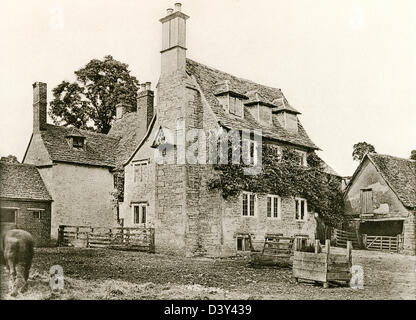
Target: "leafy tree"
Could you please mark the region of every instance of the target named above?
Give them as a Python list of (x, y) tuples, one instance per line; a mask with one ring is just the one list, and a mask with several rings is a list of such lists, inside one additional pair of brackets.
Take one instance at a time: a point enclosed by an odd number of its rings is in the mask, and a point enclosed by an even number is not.
[(132, 106), (136, 106), (137, 95), (137, 91), (139, 83), (137, 79), (131, 75), (127, 64), (115, 60), (111, 55), (106, 55), (103, 60), (93, 59), (84, 67), (74, 72), (76, 76), (76, 81), (71, 83), (67, 81), (63, 81), (56, 87), (52, 90), (54, 98), (50, 103), (51, 109), (49, 113), (55, 124), (91, 130), (107, 134), (111, 127), (111, 122), (115, 116), (116, 108), (117, 104), (122, 103)]
[(355, 144), (354, 143), (352, 157), (353, 155), (353, 160), (361, 161), (367, 153), (376, 153), (375, 148), (373, 145), (366, 142), (360, 142)]
[(415, 160), (416, 160), (416, 150), (412, 150), (411, 153), (410, 159)]
[(8, 155), (7, 157), (2, 156), (0, 159), (1, 162), (14, 163), (19, 163), (19, 161), (18, 161), (16, 156), (12, 155)]

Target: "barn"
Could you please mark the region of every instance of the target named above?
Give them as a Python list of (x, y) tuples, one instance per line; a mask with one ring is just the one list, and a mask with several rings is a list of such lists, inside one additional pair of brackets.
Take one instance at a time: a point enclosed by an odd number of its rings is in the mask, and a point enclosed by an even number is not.
[(415, 221), (416, 207), (416, 162), (412, 160), (374, 153), (370, 153), (365, 156), (355, 172), (345, 192), (345, 206), (346, 214), (363, 240), (363, 244), (369, 249), (393, 251), (414, 255), (416, 254), (415, 233), (416, 225)]
[(0, 162), (0, 222), (1, 234), (7, 230), (16, 228), (23, 229), (31, 233), (34, 237), (36, 246), (47, 246), (50, 242), (51, 216), (51, 207), (52, 199), (37, 169), (34, 165)]

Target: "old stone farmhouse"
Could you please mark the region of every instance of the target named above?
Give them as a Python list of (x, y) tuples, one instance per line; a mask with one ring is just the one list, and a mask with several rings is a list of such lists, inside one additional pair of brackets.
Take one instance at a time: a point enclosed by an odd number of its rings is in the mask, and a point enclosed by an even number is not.
[[(33, 134), (23, 161), (36, 165), (54, 201), (52, 208), (52, 234), (56, 235), (59, 224), (74, 225), (111, 226), (120, 223), (127, 227), (150, 226), (155, 228), (156, 251), (166, 251), (189, 255), (198, 254), (216, 256), (235, 254), (239, 251), (249, 250), (248, 235), (255, 241), (262, 241), (267, 234), (277, 234), (315, 238), (316, 220), (314, 213), (309, 211), (307, 200), (299, 197), (281, 197), (277, 194), (259, 195), (244, 191), (237, 200), (224, 200), (220, 193), (208, 190), (207, 183), (216, 173), (212, 164), (192, 164), (175, 161), (175, 164), (159, 164), (155, 160), (160, 144), (170, 144), (179, 157), (178, 141), (166, 139), (164, 133), (170, 130), (176, 133), (179, 122), (187, 133), (191, 129), (228, 131), (232, 129), (261, 130), (263, 144), (274, 145), (278, 154), (282, 147), (291, 147), (299, 153), (299, 165), (307, 166), (306, 156), (318, 148), (308, 136), (299, 120), (300, 112), (290, 105), (280, 89), (264, 86), (248, 80), (244, 80), (189, 59), (186, 55), (186, 21), (189, 17), (182, 12), (179, 3), (161, 19), (162, 31), (161, 71), (156, 96), (148, 83), (142, 84), (136, 106), (117, 106), (117, 117), (108, 135), (46, 124), (46, 84), (34, 83)], [(124, 174), (124, 194), (117, 208), (113, 208), (114, 198), (111, 193)], [(335, 174), (328, 166), (328, 173)]]
[(416, 255), (416, 247), (415, 235), (416, 227), (415, 217), (416, 209), (416, 161), (373, 153), (366, 155), (355, 172), (345, 193), (345, 208), (347, 216), (353, 221), (359, 234), (366, 234), (370, 236), (384, 236), (399, 237), (400, 243), (399, 252)]
[(33, 235), (36, 246), (42, 246), (49, 245), (50, 241), (51, 221), (51, 205), (52, 199), (36, 167), (32, 165), (13, 163), (0, 162), (0, 234), (8, 230), (17, 228), (29, 231)]

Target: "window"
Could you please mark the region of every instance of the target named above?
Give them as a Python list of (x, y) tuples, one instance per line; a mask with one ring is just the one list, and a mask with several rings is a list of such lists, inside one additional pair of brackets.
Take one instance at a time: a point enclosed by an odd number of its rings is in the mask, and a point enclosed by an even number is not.
[(307, 201), (304, 199), (300, 198), (296, 198), (295, 200), (296, 206), (295, 211), (296, 209), (295, 215), (295, 219), (299, 221), (305, 221), (307, 216)]
[(275, 145), (271, 145), (270, 151), (280, 162), (280, 160), (282, 156), (282, 150), (280, 146)]
[(235, 97), (229, 96), (229, 113), (241, 117), (243, 116), (243, 103), (241, 99)]
[(0, 208), (0, 223), (16, 223), (16, 215), (17, 209), (13, 208)]
[(78, 137), (74, 136), (73, 138), (72, 136), (73, 147), (76, 148), (83, 148), (84, 146), (84, 142), (85, 138), (83, 137)]
[(361, 192), (360, 196), (361, 210), (361, 214), (366, 214), (373, 213), (373, 198), (372, 189), (362, 189)]
[(299, 155), (298, 164), (302, 166), (307, 166), (307, 156), (306, 152), (297, 150), (296, 151)]
[(137, 224), (146, 224), (147, 216), (147, 204), (138, 204), (140, 205), (135, 205), (133, 206), (134, 212), (134, 223)]
[(255, 215), (256, 205), (256, 195), (251, 193), (245, 192), (243, 192), (243, 208), (242, 215), (245, 216), (253, 216)]
[(281, 200), (279, 196), (271, 195), (269, 196), (267, 196), (267, 217), (270, 218), (280, 218), (281, 216)]
[(34, 219), (40, 220), (42, 217), (42, 211), (44, 211), (44, 209), (28, 208), (27, 210), (29, 211), (33, 218)]
[(134, 182), (146, 182), (148, 177), (148, 160), (144, 160), (146, 161), (140, 161), (133, 163), (134, 173)]
[(248, 236), (239, 236), (236, 238), (237, 242), (237, 251), (250, 251), (251, 246), (250, 244), (250, 240)]
[(250, 159), (251, 159), (253, 160), (249, 162), (256, 166), (257, 162), (257, 141), (251, 140), (250, 139), (249, 145)]

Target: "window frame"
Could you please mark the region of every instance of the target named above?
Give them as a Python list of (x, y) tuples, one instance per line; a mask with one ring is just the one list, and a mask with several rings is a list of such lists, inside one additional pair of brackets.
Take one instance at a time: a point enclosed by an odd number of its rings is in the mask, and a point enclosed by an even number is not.
[(307, 152), (305, 151), (300, 150), (296, 150), (296, 152), (300, 155), (300, 159), (298, 164), (301, 166), (307, 167)]
[[(266, 218), (270, 219), (274, 219), (281, 220), (281, 197), (277, 195), (269, 194), (267, 194), (266, 199)], [(277, 216), (274, 216), (275, 210), (275, 201), (273, 200), (277, 200)], [(270, 205), (271, 203), (270, 210), (270, 217), (268, 214), (268, 202), (270, 198)]]
[[(249, 242), (249, 238), (248, 234), (247, 236), (242, 235), (238, 235), (237, 237), (236, 235), (236, 251), (239, 252), (250, 252), (251, 250)], [(240, 239), (241, 241), (242, 248), (240, 251), (238, 243)]]
[[(303, 222), (307, 221), (308, 215), (308, 208), (307, 201), (305, 198), (297, 197), (295, 199), (295, 220), (299, 222)], [(303, 220), (301, 217), (301, 211), (302, 205), (301, 207), (302, 200), (304, 203), (304, 211)], [(296, 204), (299, 202), (299, 205)]]
[[(146, 225), (146, 224), (148, 220), (148, 204), (146, 203), (138, 203), (132, 205), (133, 213), (133, 224), (136, 225)], [(137, 218), (136, 213), (136, 208), (139, 208), (138, 215), (138, 221), (135, 219)], [(143, 220), (143, 211), (144, 213), (144, 223)], [(143, 210), (144, 208), (144, 212)]]
[[(138, 182), (147, 182), (148, 180), (148, 173), (149, 168), (148, 166), (150, 162), (147, 158), (146, 160), (140, 160), (132, 162), (133, 170), (133, 180), (135, 183)], [(140, 166), (140, 181), (138, 178), (136, 174), (136, 167), (137, 167)], [(146, 167), (147, 172), (145, 178), (143, 175), (143, 167)]]
[(2, 222), (0, 217), (0, 224), (17, 224), (17, 220), (18, 210), (21, 208), (13, 207), (0, 207), (0, 216), (1, 214), (1, 210), (5, 209), (8, 210), (14, 210), (14, 222)]
[[(243, 191), (242, 194), (242, 207), (241, 216), (243, 217), (247, 217), (252, 218), (257, 216), (257, 194), (252, 192)], [(247, 215), (244, 215), (244, 198), (245, 194), (247, 197)], [(251, 214), (251, 209), (250, 200), (251, 196), (254, 196), (253, 201), (253, 214)]]
[[(42, 219), (43, 213), (45, 210), (46, 209), (38, 208), (27, 208), (27, 211), (31, 214), (33, 219), (37, 220), (41, 220)], [(37, 217), (35, 217), (34, 214), (37, 213), (40, 215)]]

